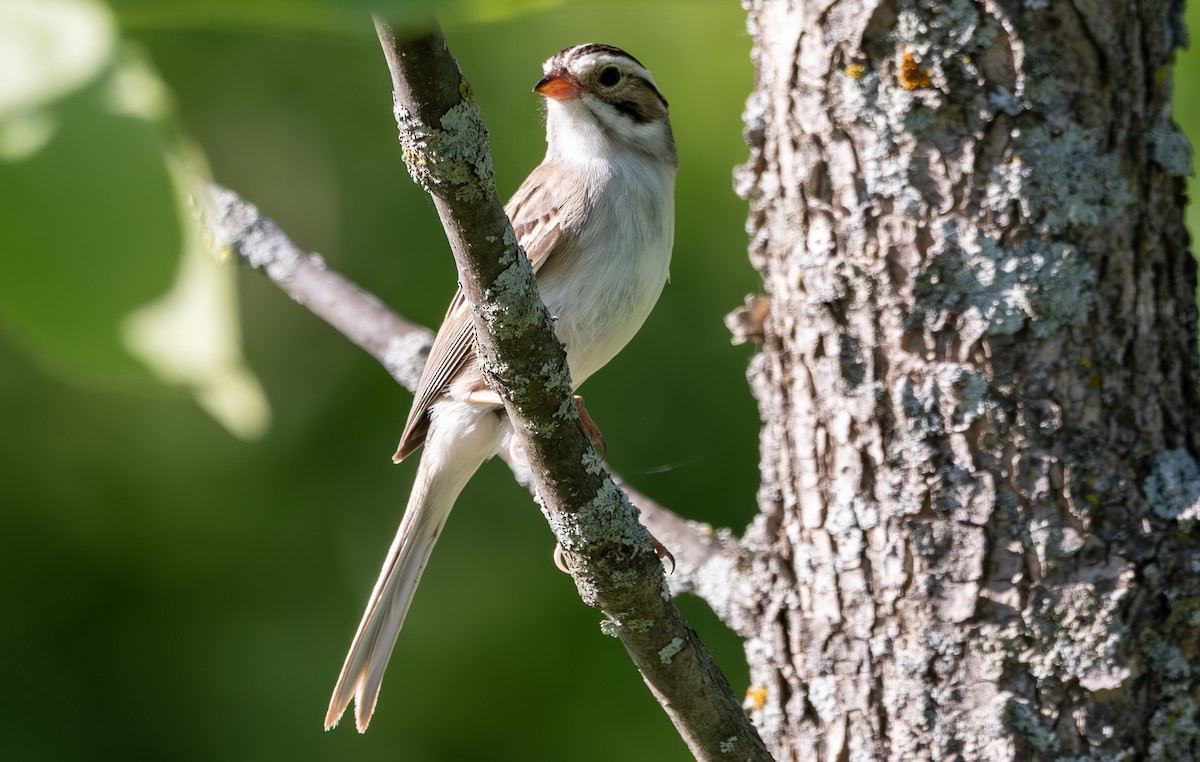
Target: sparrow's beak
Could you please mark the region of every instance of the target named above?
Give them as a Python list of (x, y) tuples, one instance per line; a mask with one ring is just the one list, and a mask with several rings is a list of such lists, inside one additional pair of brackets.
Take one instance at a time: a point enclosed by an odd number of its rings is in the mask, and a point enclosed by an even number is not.
[(549, 99), (560, 100), (577, 98), (581, 95), (581, 90), (578, 84), (571, 75), (560, 69), (554, 69), (542, 77), (534, 87), (533, 91)]

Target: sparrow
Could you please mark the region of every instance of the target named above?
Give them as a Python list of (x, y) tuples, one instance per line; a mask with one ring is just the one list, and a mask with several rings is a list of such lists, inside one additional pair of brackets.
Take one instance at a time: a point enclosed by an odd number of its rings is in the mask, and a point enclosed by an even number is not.
[[(547, 61), (533, 90), (546, 100), (546, 158), (523, 183), (505, 208), (518, 240), (532, 264), (541, 296), (553, 318), (557, 337), (564, 344), (574, 389), (612, 359), (635, 335), (649, 315), (667, 280), (674, 235), (674, 186), (678, 160), (665, 99), (648, 70), (629, 53), (607, 44), (584, 44), (564, 49)], [(353, 698), (357, 730), (365, 732), (375, 709), (384, 673), (423, 570), (459, 494), (476, 470), (506, 445), (513, 433), (499, 397), (486, 386), (473, 346), (475, 338), (470, 308), (460, 287), (453, 298), (432, 344), (394, 460), (399, 462), (424, 446), (408, 504), (340, 673), (325, 718), (325, 729), (333, 729)]]

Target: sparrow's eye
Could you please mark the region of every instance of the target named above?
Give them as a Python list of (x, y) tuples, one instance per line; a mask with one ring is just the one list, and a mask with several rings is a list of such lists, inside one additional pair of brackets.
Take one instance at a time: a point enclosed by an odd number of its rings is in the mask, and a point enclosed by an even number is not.
[(598, 80), (600, 84), (607, 87), (611, 87), (617, 84), (621, 79), (621, 71), (615, 66), (608, 66), (599, 73)]

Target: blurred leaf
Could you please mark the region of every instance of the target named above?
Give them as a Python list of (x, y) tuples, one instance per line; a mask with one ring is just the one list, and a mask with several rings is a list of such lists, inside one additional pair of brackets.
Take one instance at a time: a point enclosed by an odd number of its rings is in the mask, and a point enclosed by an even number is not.
[(0, 120), (10, 119), (19, 114), (31, 111), (70, 92), (96, 77), (111, 58), (115, 39), (112, 19), (106, 9), (91, 0), (5, 0), (0, 6), (0, 70), (5, 74), (0, 79)]
[(53, 134), (38, 152), (0, 164), (0, 259), (0, 317), (40, 354), (59, 365), (88, 373), (127, 378), (146, 375), (121, 347), (116, 326), (131, 307), (147, 302), (166, 288), (181, 244), (173, 190), (154, 123), (111, 108), (112, 73), (79, 95), (39, 115)]
[(251, 27), (325, 34), (374, 34), (370, 18), (373, 13), (396, 20), (427, 16), (448, 3), (429, 0), (109, 0), (122, 25), (141, 28)]
[[(235, 268), (216, 261), (195, 221), (182, 227), (184, 244), (176, 278), (170, 289), (159, 299), (130, 313), (121, 326), (122, 340), (132, 354), (150, 367), (161, 380), (187, 387), (204, 410), (234, 435), (244, 439), (261, 437), (270, 422), (269, 408), (264, 390), (246, 364), (241, 351), (241, 337), (234, 280)], [(172, 175), (180, 192), (177, 197), (203, 197), (203, 188), (197, 187), (198, 175), (177, 159), (172, 162)], [(190, 216), (187, 209), (180, 209), (181, 215)]]
[[(171, 118), (171, 95), (144, 58), (114, 42), (114, 26), (103, 6), (82, 0), (19, 0), (0, 7), (0, 42), (8, 43), (13, 29), (20, 29), (22, 43), (3, 47), (2, 62), (18, 76), (0, 80), (0, 252), (0, 320), (55, 371), (91, 381), (145, 383), (150, 377), (189, 388), (201, 406), (232, 432), (244, 438), (262, 433), (268, 419), (265, 396), (241, 358), (232, 268), (221, 268), (204, 246), (188, 211), (180, 206), (190, 177)], [(191, 164), (204, 164), (197, 150)]]

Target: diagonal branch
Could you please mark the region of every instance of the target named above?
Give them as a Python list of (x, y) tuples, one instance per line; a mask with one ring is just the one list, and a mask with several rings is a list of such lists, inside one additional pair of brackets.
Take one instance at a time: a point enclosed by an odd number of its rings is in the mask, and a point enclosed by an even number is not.
[(462, 289), (473, 308), (477, 349), (488, 385), (498, 392), (530, 464), (532, 478), (549, 524), (567, 555), (581, 599), (605, 613), (607, 632), (618, 637), (695, 757), (702, 760), (728, 759), (731, 751), (744, 760), (771, 758), (708, 652), (667, 593), (663, 569), (629, 499), (604, 468), (577, 418), (566, 355), (535, 285), (532, 269), (520, 247), (495, 189), (487, 136), (469, 87), (438, 28), (400, 41), (388, 26), (377, 20), (376, 27), (393, 80), (396, 116), (409, 173), (433, 198), (458, 267)]

